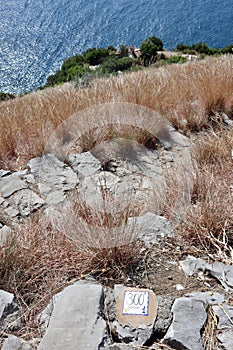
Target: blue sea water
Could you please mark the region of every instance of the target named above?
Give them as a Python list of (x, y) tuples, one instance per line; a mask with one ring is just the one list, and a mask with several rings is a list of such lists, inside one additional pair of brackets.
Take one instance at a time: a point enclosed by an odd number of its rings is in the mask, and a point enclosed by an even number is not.
[(0, 0), (0, 91), (19, 93), (26, 91), (32, 91), (45, 82), (47, 76), (59, 69), (62, 62), (65, 58), (82, 52), (91, 47), (106, 47), (110, 45), (117, 46), (121, 44), (138, 46), (146, 38), (153, 35), (161, 38), (166, 48), (171, 49), (181, 42), (188, 44), (204, 41), (211, 47), (222, 47), (233, 43), (233, 0), (227, 0), (91, 0)]

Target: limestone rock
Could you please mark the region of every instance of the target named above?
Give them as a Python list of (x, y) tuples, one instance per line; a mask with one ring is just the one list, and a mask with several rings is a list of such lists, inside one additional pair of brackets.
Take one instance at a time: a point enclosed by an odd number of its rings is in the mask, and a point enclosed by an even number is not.
[(92, 176), (94, 175), (101, 170), (101, 162), (96, 158), (89, 152), (83, 152), (85, 153), (77, 154), (70, 154), (67, 158), (68, 161), (73, 170), (81, 176), (81, 177)]
[(159, 216), (153, 213), (148, 212), (141, 216), (137, 217), (133, 217), (129, 218), (128, 223), (128, 227), (134, 231), (136, 237), (146, 244), (144, 245), (149, 248), (158, 242), (158, 238), (170, 237), (174, 237), (174, 232), (171, 224), (165, 217)]
[(19, 211), (22, 216), (28, 216), (30, 213), (35, 211), (43, 206), (45, 202), (36, 193), (29, 189), (26, 189), (19, 191), (12, 196), (11, 200), (13, 204)]
[[(154, 315), (152, 315), (152, 309), (149, 314), (150, 316), (149, 325), (147, 320), (142, 319), (137, 327), (135, 325), (131, 325), (130, 320), (127, 321), (127, 324), (122, 325), (120, 319), (121, 312), (118, 310), (122, 310), (122, 293), (127, 289), (122, 285), (114, 285), (114, 292), (108, 291), (107, 293), (105, 301), (107, 301), (107, 304), (105, 303), (108, 313), (107, 320), (108, 318), (110, 322), (110, 326), (115, 338), (121, 343), (130, 343), (131, 349), (133, 349), (137, 346), (141, 346), (145, 344), (151, 337), (153, 332), (153, 324), (156, 317), (156, 307)], [(135, 321), (132, 317), (132, 322), (139, 323), (139, 318), (135, 317)], [(116, 318), (117, 314), (119, 319)], [(152, 318), (154, 320), (151, 322)]]
[(3, 345), (2, 350), (33, 350), (32, 346), (28, 343), (24, 341), (20, 338), (17, 337), (13, 335), (9, 335), (7, 339), (4, 341)]
[(207, 305), (215, 305), (223, 303), (225, 299), (224, 295), (217, 292), (211, 291), (209, 292), (193, 292), (185, 295), (185, 297), (191, 298), (195, 300), (204, 302)]
[(218, 318), (218, 328), (221, 329), (227, 329), (232, 328), (233, 331), (233, 306), (224, 303), (221, 305), (215, 305), (214, 304), (213, 309)]
[(6, 170), (2, 169), (0, 171), (0, 178), (7, 176), (11, 174), (11, 171)]
[(172, 306), (174, 302), (174, 298), (168, 295), (160, 295), (156, 298), (158, 298), (158, 310), (156, 319), (153, 328), (153, 333), (158, 334), (160, 337), (165, 335), (172, 321), (172, 314), (171, 312)]
[(80, 186), (80, 197), (90, 206), (100, 210), (106, 202), (108, 205), (107, 210), (110, 212), (114, 212), (114, 210), (120, 210), (127, 206), (132, 197), (133, 189), (133, 185), (127, 182), (123, 182), (115, 175), (109, 172), (102, 172), (91, 177), (85, 177)]
[(70, 168), (65, 164), (58, 159), (55, 155), (51, 154), (45, 154), (47, 155), (30, 160), (28, 164), (31, 169), (31, 173), (35, 178), (38, 183), (38, 188), (41, 195), (45, 200), (47, 204), (51, 205), (61, 203), (65, 198), (65, 193), (70, 190), (74, 189), (78, 183), (77, 174)]
[(222, 284), (224, 288), (229, 289), (233, 289), (233, 267), (232, 265), (228, 265), (217, 261), (212, 264), (208, 264), (203, 260), (192, 256), (188, 256), (186, 259), (180, 262), (181, 266), (186, 273), (190, 276), (201, 271), (204, 272), (204, 271), (208, 271), (210, 275), (211, 275), (217, 279)]
[(217, 335), (218, 340), (221, 342), (221, 346), (222, 346), (224, 350), (232, 350), (233, 348), (233, 306), (225, 303), (220, 304), (222, 305), (214, 305), (213, 308), (218, 320), (218, 328), (220, 331)]
[(39, 350), (62, 350), (66, 349), (73, 350), (100, 349), (104, 347), (107, 331), (106, 324), (101, 315), (103, 311), (103, 298), (104, 298), (102, 286), (96, 284), (82, 283), (77, 283), (66, 288), (61, 294), (54, 307), (47, 332), (39, 346)]
[(204, 304), (203, 302), (190, 298), (186, 298), (185, 297), (176, 299), (172, 307), (173, 319), (172, 323), (167, 332), (163, 340), (163, 342), (176, 349), (197, 350), (203, 350), (201, 338), (201, 330), (206, 321), (207, 315)]
[(6, 198), (10, 196), (14, 193), (20, 190), (28, 188), (28, 186), (24, 181), (20, 179), (18, 175), (13, 173), (7, 176), (1, 177), (0, 180), (0, 192), (3, 198)]
[(232, 350), (233, 348), (233, 330), (231, 329), (232, 330), (227, 330), (223, 332), (218, 334), (217, 337), (218, 339), (221, 343), (221, 349), (223, 348), (225, 350)]
[(206, 268), (206, 262), (202, 259), (193, 257), (193, 256), (188, 255), (186, 259), (182, 261), (180, 261), (180, 264), (183, 270), (188, 276), (192, 276), (192, 275), (201, 271), (203, 271), (204, 272)]
[(232, 289), (233, 287), (233, 266), (231, 265), (227, 265), (223, 263), (219, 262), (215, 262), (212, 264), (208, 264), (207, 263), (206, 268), (212, 276), (218, 279), (223, 286), (227, 289)]
[(0, 327), (5, 327), (7, 322), (7, 319), (13, 314), (18, 311), (18, 306), (16, 302), (15, 301), (14, 295), (11, 293), (5, 292), (7, 291), (0, 290)]
[(7, 215), (13, 219), (14, 218), (15, 218), (20, 215), (20, 212), (18, 210), (11, 206), (9, 206), (4, 210)]
[(190, 142), (188, 138), (177, 131), (176, 131), (174, 127), (170, 126), (168, 127), (169, 131), (169, 138), (163, 138), (161, 134), (161, 136), (159, 139), (165, 150), (170, 150), (174, 147), (176, 147), (180, 149), (182, 149), (190, 145)]

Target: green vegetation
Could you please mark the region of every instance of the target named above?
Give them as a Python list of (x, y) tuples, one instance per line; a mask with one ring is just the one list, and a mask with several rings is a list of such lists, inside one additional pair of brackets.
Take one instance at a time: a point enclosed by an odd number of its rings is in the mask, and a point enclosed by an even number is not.
[(144, 61), (144, 66), (147, 66), (155, 62), (157, 58), (157, 52), (163, 50), (163, 45), (162, 41), (158, 38), (154, 36), (152, 36), (141, 43), (140, 48), (141, 53), (141, 57)]
[(183, 43), (178, 44), (174, 49), (174, 51), (178, 51), (181, 52), (185, 54), (192, 54), (211, 55), (215, 55), (228, 54), (226, 53), (232, 54), (233, 52), (233, 45), (229, 45), (224, 47), (225, 48), (209, 48), (207, 44), (203, 42), (199, 42), (190, 46)]
[(140, 59), (129, 57), (130, 48), (125, 45), (120, 45), (119, 50), (112, 46), (105, 48), (91, 48), (87, 50), (82, 54), (76, 55), (65, 60), (60, 69), (52, 75), (48, 77), (45, 86), (42, 86), (40, 89), (61, 84), (70, 81), (75, 80), (77, 81), (77, 85), (88, 86), (90, 81), (98, 77), (110, 76), (108, 74), (115, 74), (120, 71), (134, 71), (140, 69), (141, 65), (147, 66), (155, 62), (158, 58), (157, 51), (162, 50), (163, 48), (163, 42), (158, 38), (153, 36), (143, 41), (140, 48), (142, 53)]
[[(198, 55), (201, 59), (208, 55), (219, 56), (223, 54), (233, 54), (233, 45), (229, 45), (222, 48), (209, 48), (207, 44), (203, 42), (200, 42), (189, 46), (183, 43), (178, 44), (174, 49), (174, 51), (178, 51), (177, 56), (166, 57), (165, 51), (159, 54), (158, 51), (164, 51), (162, 39), (152, 36), (143, 41), (140, 45), (140, 50), (135, 53), (134, 51), (135, 47), (130, 47), (121, 44), (118, 50), (113, 46), (109, 46), (106, 48), (90, 48), (81, 54), (78, 54), (68, 58), (64, 61), (60, 69), (48, 77), (45, 85), (38, 88), (38, 90), (42, 90), (45, 88), (63, 84), (70, 81), (74, 81), (77, 87), (85, 87), (89, 86), (90, 82), (97, 78), (109, 77), (111, 75), (115, 75), (120, 72), (140, 70), (153, 64), (156, 68), (168, 64), (180, 64), (184, 63), (188, 60), (179, 53), (185, 54)], [(8, 100), (16, 97), (13, 94), (0, 92), (0, 101)]]
[(14, 94), (8, 93), (0, 92), (0, 101), (4, 101), (12, 99), (16, 97)]

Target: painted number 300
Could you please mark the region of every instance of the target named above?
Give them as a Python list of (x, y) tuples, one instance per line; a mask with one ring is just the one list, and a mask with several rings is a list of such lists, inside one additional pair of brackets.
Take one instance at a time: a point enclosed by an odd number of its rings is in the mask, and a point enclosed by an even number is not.
[(144, 304), (145, 296), (144, 298), (144, 293), (129, 293), (128, 296), (130, 300), (129, 306), (130, 305), (137, 305), (135, 306), (139, 305), (142, 306)]

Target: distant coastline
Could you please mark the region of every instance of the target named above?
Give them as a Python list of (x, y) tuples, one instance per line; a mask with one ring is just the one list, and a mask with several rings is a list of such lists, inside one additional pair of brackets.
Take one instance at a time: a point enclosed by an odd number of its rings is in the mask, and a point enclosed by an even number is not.
[(154, 35), (162, 39), (165, 48), (171, 50), (181, 42), (190, 44), (203, 41), (213, 48), (222, 47), (232, 43), (233, 34), (232, 17), (232, 0), (208, 0), (204, 1), (200, 0), (152, 0), (148, 1), (140, 0), (136, 2), (131, 0), (106, 1), (102, 0), (87, 2), (83, 0), (45, 0), (41, 1), (15, 0), (1, 1), (0, 46), (1, 51), (0, 60), (0, 91), (18, 94), (28, 91), (35, 91), (39, 86), (44, 85), (48, 76), (59, 70), (65, 59), (84, 52), (90, 48), (107, 47), (112, 45), (118, 48), (122, 44), (129, 46), (134, 45), (139, 48), (141, 42), (146, 38)]
[[(180, 43), (171, 51), (166, 50), (161, 39), (154, 36), (144, 39), (139, 47), (122, 45), (118, 49), (111, 45), (106, 48), (91, 48), (82, 53), (66, 58), (63, 62), (59, 70), (47, 77), (45, 84), (37, 88), (40, 90), (45, 88), (62, 84), (66, 82), (74, 81), (77, 87), (86, 87), (94, 78), (106, 77), (119, 74), (119, 72), (139, 70), (152, 65), (159, 66), (167, 64), (184, 63), (191, 60), (203, 59), (207, 56), (219, 56), (223, 54), (233, 54), (233, 44), (220, 48), (210, 48), (206, 43), (202, 42), (190, 45)], [(0, 92), (0, 101), (9, 100), (18, 96), (9, 92)], [(25, 92), (18, 95), (23, 95), (29, 92)]]

